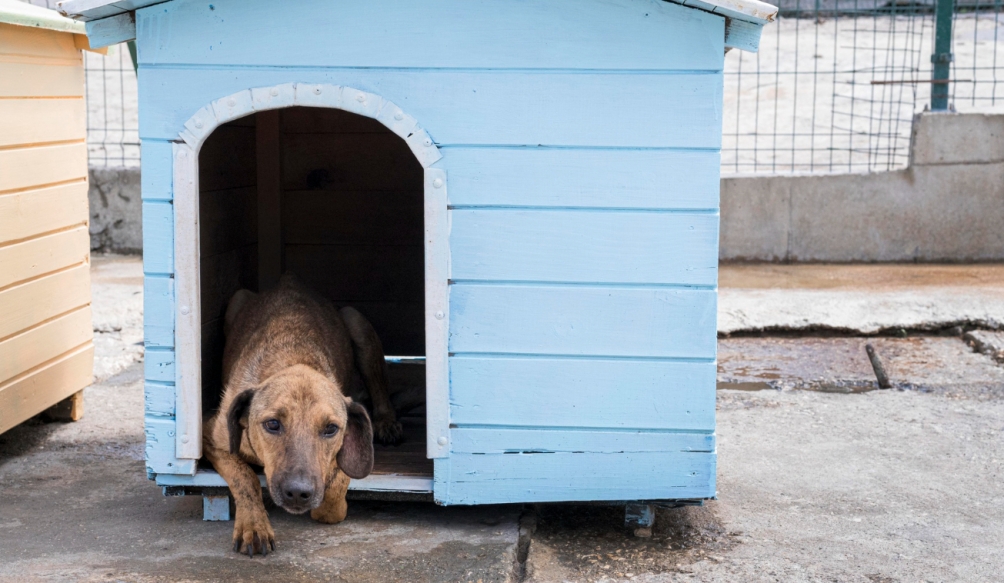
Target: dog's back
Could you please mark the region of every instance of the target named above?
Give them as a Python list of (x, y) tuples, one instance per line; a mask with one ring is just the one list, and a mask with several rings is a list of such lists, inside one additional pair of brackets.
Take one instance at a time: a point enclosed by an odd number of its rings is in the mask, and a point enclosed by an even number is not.
[(282, 277), (277, 287), (264, 293), (256, 295), (249, 293), (240, 298), (234, 297), (237, 304), (228, 308), (226, 340), (223, 362), (223, 382), (225, 391), (254, 386), (278, 371), (297, 364), (304, 364), (326, 375), (344, 391), (348, 389), (353, 369), (353, 353), (344, 324), (330, 301), (314, 293), (290, 273)]

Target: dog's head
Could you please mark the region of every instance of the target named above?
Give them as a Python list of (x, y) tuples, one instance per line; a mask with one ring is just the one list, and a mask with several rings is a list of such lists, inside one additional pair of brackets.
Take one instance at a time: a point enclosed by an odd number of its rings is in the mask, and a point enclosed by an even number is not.
[(334, 479), (339, 469), (352, 478), (363, 478), (372, 471), (374, 454), (371, 422), (364, 408), (347, 397), (328, 378), (309, 367), (299, 365), (288, 368), (264, 381), (261, 385), (240, 394), (231, 402), (227, 415), (231, 453), (239, 452), (244, 431), (255, 454), (263, 463), (270, 495), (279, 506), (293, 513), (302, 513), (321, 505), (327, 485)]

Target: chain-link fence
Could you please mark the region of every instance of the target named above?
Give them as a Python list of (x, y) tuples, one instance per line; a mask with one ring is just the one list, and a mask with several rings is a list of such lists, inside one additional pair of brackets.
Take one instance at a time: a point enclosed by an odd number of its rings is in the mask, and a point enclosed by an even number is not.
[[(722, 173), (746, 173), (853, 172), (890, 170), (908, 165), (913, 116), (931, 103), (932, 69), (936, 4), (903, 0), (783, 0), (777, 21), (765, 28), (758, 54), (733, 51), (726, 55)], [(1004, 92), (998, 90), (998, 77), (1004, 77), (1004, 36), (1000, 0), (958, 3), (954, 11), (953, 63), (948, 84), (951, 105), (960, 110), (1004, 111)]]
[(107, 55), (85, 52), (85, 77), (88, 109), (87, 122), (89, 156), (90, 166), (107, 167), (134, 167), (140, 164), (140, 147), (138, 127), (137, 82), (134, 66), (126, 44), (109, 47)]
[[(85, 51), (84, 56), (87, 111), (87, 139), (89, 154), (89, 162), (92, 167), (138, 167), (140, 162), (138, 126), (137, 84), (134, 64), (126, 44), (108, 47), (106, 55)], [(58, 0), (26, 0), (32, 4), (56, 10)]]

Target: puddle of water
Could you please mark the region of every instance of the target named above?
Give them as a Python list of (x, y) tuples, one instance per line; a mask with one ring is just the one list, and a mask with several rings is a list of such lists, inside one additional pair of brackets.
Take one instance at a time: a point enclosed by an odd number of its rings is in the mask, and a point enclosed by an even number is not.
[[(873, 383), (838, 384), (830, 383), (816, 383), (792, 386), (792, 390), (798, 390), (827, 393), (848, 394), (858, 394), (878, 390), (877, 384)], [(717, 382), (717, 390), (761, 391), (766, 390), (781, 390), (779, 386), (766, 382)]]
[(877, 384), (840, 385), (836, 384), (820, 384), (816, 385), (809, 385), (802, 387), (796, 387), (796, 390), (802, 390), (827, 393), (850, 394), (858, 394), (872, 391), (879, 390)]
[(750, 391), (773, 390), (778, 390), (766, 382), (717, 382), (717, 390), (731, 390)]

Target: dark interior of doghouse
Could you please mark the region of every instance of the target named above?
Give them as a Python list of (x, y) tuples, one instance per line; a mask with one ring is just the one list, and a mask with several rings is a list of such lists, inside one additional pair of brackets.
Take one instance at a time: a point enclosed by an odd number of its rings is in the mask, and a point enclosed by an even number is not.
[(261, 292), (274, 285), (280, 274), (289, 271), (340, 306), (354, 306), (373, 324), (388, 356), (392, 397), (405, 430), (405, 443), (394, 447), (377, 446), (375, 473), (432, 476), (432, 462), (425, 457), (424, 224), (423, 169), (404, 141), (377, 121), (340, 110), (298, 107), (262, 112), (217, 127), (202, 147), (199, 160), (203, 410), (217, 409), (222, 386), (223, 320), (228, 300), (240, 288)]

